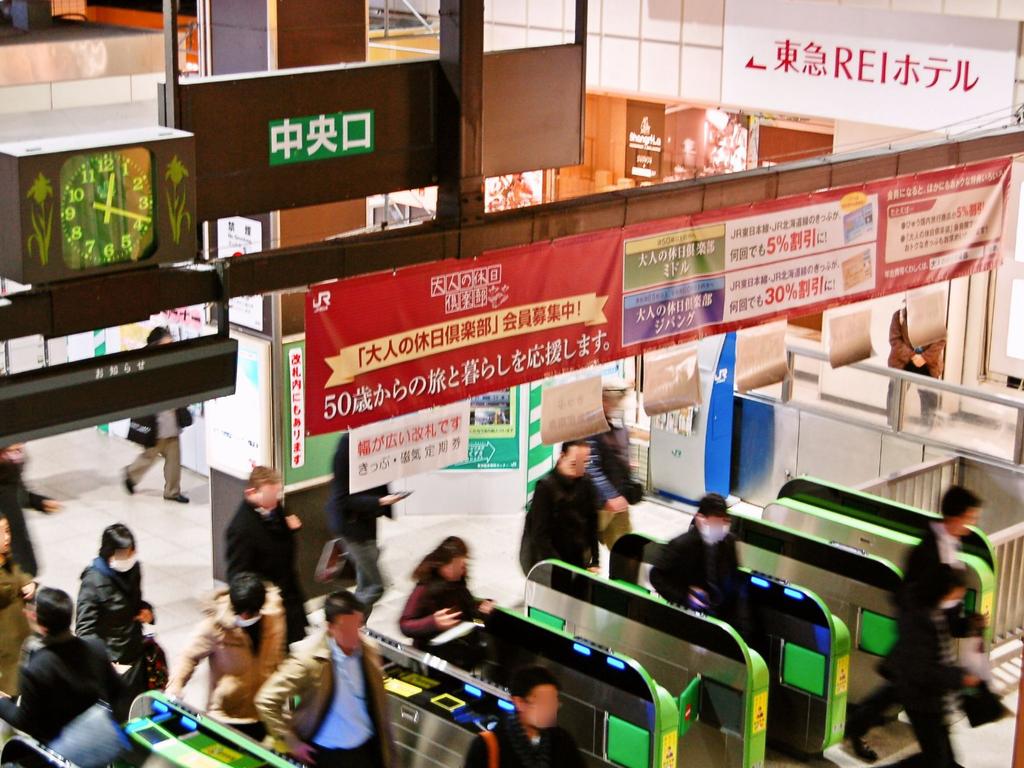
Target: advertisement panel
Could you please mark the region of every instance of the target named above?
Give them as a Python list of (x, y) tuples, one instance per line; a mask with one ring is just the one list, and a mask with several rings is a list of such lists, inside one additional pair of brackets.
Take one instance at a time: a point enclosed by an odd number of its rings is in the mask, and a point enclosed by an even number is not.
[(447, 468), (451, 470), (501, 470), (518, 469), (520, 461), (519, 418), (518, 407), (519, 387), (512, 388), (472, 398), (470, 402), (469, 444), (467, 461)]
[(493, 252), (470, 262), (441, 262), (312, 286), (307, 296), (307, 433), (317, 435), (357, 426), (706, 336), (945, 280), (995, 267), (1000, 261), (1000, 241), (1010, 161), (1001, 160), (776, 200), (768, 203), (648, 223)]
[(209, 466), (239, 478), (247, 479), (253, 467), (259, 465), (272, 466), (270, 342), (240, 334), (231, 334), (238, 341), (238, 357), (235, 394), (209, 401), (205, 405), (207, 444), (207, 461)]

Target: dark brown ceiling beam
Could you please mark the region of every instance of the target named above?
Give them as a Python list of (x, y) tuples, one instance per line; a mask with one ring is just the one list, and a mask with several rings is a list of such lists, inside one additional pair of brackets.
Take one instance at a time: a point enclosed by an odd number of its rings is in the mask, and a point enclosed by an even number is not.
[(236, 296), (301, 289), (311, 283), (452, 258), (474, 256), (486, 250), (524, 244), (683, 215), (691, 215), (788, 196), (1024, 153), (1024, 129), (1015, 127), (976, 137), (946, 141), (905, 149), (891, 149), (822, 158), (729, 175), (599, 194), (486, 216), (484, 223), (446, 231), (433, 224), (335, 239), (331, 241), (237, 257), (218, 265), (225, 277), (223, 285), (214, 269), (190, 266), (126, 272), (50, 286), (11, 296), (7, 304), (0, 303), (0, 340), (36, 334), (52, 337), (141, 320), (159, 311)]

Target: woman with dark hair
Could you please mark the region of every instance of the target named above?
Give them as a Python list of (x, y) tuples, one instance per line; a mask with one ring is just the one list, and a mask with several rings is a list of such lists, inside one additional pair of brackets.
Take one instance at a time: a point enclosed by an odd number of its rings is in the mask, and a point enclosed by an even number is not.
[(31, 576), (25, 573), (11, 558), (11, 531), (9, 522), (0, 511), (0, 692), (13, 697), (19, 695), (18, 672), (23, 643), (31, 633), (24, 611), (25, 604), (34, 598), (36, 586)]
[(481, 601), (474, 598), (467, 586), (467, 568), (469, 553), (466, 543), (459, 537), (452, 536), (447, 538), (420, 563), (413, 573), (413, 578), (417, 585), (407, 602), (400, 621), (400, 627), (403, 633), (412, 638), (414, 647), (424, 651), (429, 647), (432, 652), (462, 666), (471, 666), (475, 655), (465, 653), (478, 645), (474, 642), (453, 641), (442, 646), (430, 646), (430, 641), (462, 622), (471, 622), (477, 619), (485, 619), (494, 607), (490, 600)]
[(98, 557), (83, 571), (77, 603), (76, 634), (80, 637), (96, 636), (103, 641), (115, 666), (123, 674), (124, 696), (117, 709), (119, 715), (125, 715), (133, 699), (147, 689), (147, 672), (144, 653), (143, 625), (155, 623), (152, 605), (142, 600), (141, 581), (141, 567), (137, 561), (135, 536), (125, 525), (118, 523), (107, 527), (103, 532)]

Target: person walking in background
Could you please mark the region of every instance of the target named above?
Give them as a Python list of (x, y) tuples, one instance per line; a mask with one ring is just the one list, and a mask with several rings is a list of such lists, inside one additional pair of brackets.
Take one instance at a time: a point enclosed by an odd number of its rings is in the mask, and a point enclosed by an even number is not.
[[(291, 755), (304, 763), (322, 768), (393, 768), (394, 750), (379, 655), (360, 632), (365, 616), (361, 603), (350, 593), (339, 590), (325, 599), (326, 628), (301, 642), (258, 693), (256, 706), (268, 731)], [(297, 700), (297, 707), (289, 706)]]
[(559, 683), (550, 671), (540, 666), (530, 666), (512, 672), (509, 688), (516, 710), (506, 714), (494, 731), (484, 731), (473, 740), (464, 761), (464, 768), (583, 768), (586, 764), (571, 734), (557, 725), (559, 706)]
[(32, 577), (24, 572), (10, 557), (11, 539), (9, 521), (0, 514), (0, 691), (12, 697), (18, 696), (18, 673), (24, 641), (32, 634), (23, 608), (34, 599), (36, 585)]
[(25, 573), (35, 576), (39, 574), (39, 566), (24, 515), (24, 508), (31, 508), (44, 513), (58, 512), (63, 507), (59, 502), (28, 490), (23, 479), (27, 458), (24, 444), (18, 443), (0, 448), (0, 513), (7, 518), (11, 531), (11, 548), (10, 557)]
[(105, 645), (96, 637), (78, 638), (70, 631), (74, 605), (68, 594), (60, 590), (43, 587), (38, 590), (35, 602), (36, 628), (42, 637), (40, 644), (20, 669), (20, 701), (0, 695), (0, 718), (43, 743), (48, 743), (56, 739), (68, 724), (98, 702), (112, 703), (122, 697), (122, 681), (112, 666)]
[(554, 468), (538, 480), (526, 516), (520, 551), (520, 564), (525, 574), (537, 563), (546, 559), (557, 559), (574, 566), (597, 572), (599, 568), (598, 510), (601, 505), (595, 486), (586, 473), (591, 451), (587, 440), (563, 442), (560, 455)]
[(252, 471), (242, 500), (226, 531), (227, 576), (229, 581), (241, 573), (253, 573), (277, 587), (283, 600), (287, 629), (287, 644), (298, 642), (306, 636), (307, 621), (304, 596), (297, 572), (297, 535), (302, 526), (299, 518), (286, 512), (282, 503), (283, 485), (280, 473), (268, 467), (257, 466)]
[[(888, 367), (938, 379), (942, 379), (946, 341), (942, 339), (922, 347), (915, 347), (910, 340), (907, 323), (907, 310), (905, 306), (893, 314), (890, 325), (889, 334), (890, 349), (888, 360)], [(933, 423), (939, 397), (937, 392), (918, 387), (922, 421), (930, 427)], [(889, 414), (894, 396), (897, 392), (897, 382), (890, 381), (888, 394)]]
[(741, 632), (745, 631), (747, 622), (744, 580), (740, 575), (735, 536), (730, 532), (730, 521), (725, 499), (718, 494), (710, 493), (700, 501), (696, 514), (688, 531), (658, 549), (655, 555), (650, 577), (651, 584), (660, 595), (670, 602), (714, 616), (732, 624)]
[(430, 641), (460, 623), (486, 619), (493, 609), (493, 601), (475, 599), (467, 585), (468, 547), (461, 538), (450, 536), (422, 560), (411, 575), (416, 585), (405, 606), (399, 624), (401, 631), (413, 640), (413, 646), (420, 650), (430, 649), (433, 653), (465, 669), (471, 669), (479, 662), (481, 648), (478, 638), (472, 634), (441, 646), (431, 647)]
[(351, 494), (349, 464), (350, 438), (347, 432), (341, 435), (334, 457), (331, 495), (327, 507), (328, 524), (334, 535), (341, 538), (345, 543), (346, 555), (354, 565), (356, 573), (355, 595), (364, 607), (368, 619), (374, 605), (381, 599), (386, 587), (386, 578), (379, 565), (381, 552), (378, 543), (378, 518), (382, 516), (393, 517), (393, 506), (404, 497), (399, 494), (391, 494), (386, 484)]
[[(181, 473), (180, 432), (192, 424), (192, 415), (186, 407), (173, 410), (162, 411), (156, 414), (133, 418), (129, 430), (128, 439), (141, 445), (144, 450), (124, 471), (124, 484), (128, 494), (133, 494), (145, 474), (160, 456), (164, 458), (164, 499), (181, 503), (188, 503), (189, 499), (181, 493), (180, 483)], [(167, 327), (157, 327), (152, 330), (147, 339), (147, 347), (159, 346), (172, 343), (173, 337)]]
[(123, 695), (119, 702), (109, 701), (120, 720), (125, 719), (132, 700), (148, 689), (148, 672), (145, 657), (143, 630), (145, 624), (155, 624), (155, 616), (151, 605), (143, 600), (141, 566), (138, 561), (135, 537), (125, 525), (118, 523), (107, 527), (103, 532), (98, 555), (82, 574), (77, 603), (76, 632), (80, 638), (96, 637), (103, 642), (111, 659), (123, 676)]
[(602, 543), (610, 550), (619, 538), (632, 530), (629, 508), (630, 504), (638, 503), (642, 497), (642, 486), (633, 478), (629, 457), (629, 432), (625, 425), (623, 404), (629, 387), (625, 381), (617, 377), (608, 377), (603, 384), (603, 407), (609, 430), (587, 438), (591, 450), (586, 472), (595, 484), (601, 508), (599, 514), (599, 534)]
[(206, 713), (260, 742), (266, 737), (265, 727), (259, 720), (255, 705), (255, 695), (285, 657), (285, 621), (280, 597), (276, 587), (267, 588), (256, 574), (241, 572), (231, 578), (228, 589), (216, 591), (206, 609), (207, 616), (198, 627), (173, 671), (166, 693), (179, 698), (198, 665), (204, 660), (209, 660), (209, 684)]

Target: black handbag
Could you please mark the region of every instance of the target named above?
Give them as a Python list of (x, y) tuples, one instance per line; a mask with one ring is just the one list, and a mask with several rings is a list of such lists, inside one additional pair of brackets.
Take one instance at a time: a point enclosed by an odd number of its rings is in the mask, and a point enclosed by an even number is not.
[(632, 505), (641, 502), (644, 496), (644, 485), (638, 481), (631, 479), (627, 481), (623, 490), (623, 495), (628, 504)]
[(971, 727), (977, 727), (1000, 720), (1012, 713), (1004, 705), (983, 681), (979, 686), (963, 693), (961, 697), (961, 706), (967, 717)]

